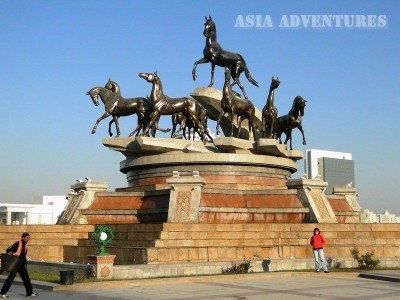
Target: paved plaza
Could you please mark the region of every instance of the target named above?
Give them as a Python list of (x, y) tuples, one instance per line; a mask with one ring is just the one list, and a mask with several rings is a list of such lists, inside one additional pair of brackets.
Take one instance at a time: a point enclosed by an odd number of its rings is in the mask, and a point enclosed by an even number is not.
[[(38, 282), (34, 282), (35, 292), (39, 293), (38, 299), (56, 300), (61, 299), (94, 299), (98, 300), (117, 299), (158, 300), (182, 300), (186, 299), (201, 300), (221, 299), (225, 300), (294, 299), (298, 300), (307, 299), (400, 299), (400, 271), (379, 271), (366, 275), (371, 278), (360, 277), (358, 273), (342, 273), (318, 274), (306, 272), (296, 272), (262, 273), (256, 274), (195, 277), (158, 279), (121, 281), (114, 281), (76, 284), (68, 286), (63, 286)], [(14, 284), (9, 292), (10, 299), (25, 299), (25, 291), (22, 285)], [(4, 282), (4, 276), (1, 276), (0, 283)]]

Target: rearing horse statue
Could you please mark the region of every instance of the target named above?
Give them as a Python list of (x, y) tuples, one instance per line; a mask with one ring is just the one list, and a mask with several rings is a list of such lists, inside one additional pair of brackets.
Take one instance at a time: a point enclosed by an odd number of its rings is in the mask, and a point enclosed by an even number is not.
[(292, 145), (292, 131), (294, 128), (298, 128), (302, 134), (303, 140), (303, 145), (306, 145), (306, 142), (304, 133), (301, 122), (302, 122), (302, 116), (304, 116), (304, 110), (307, 101), (300, 96), (296, 96), (293, 101), (292, 107), (288, 114), (277, 118), (276, 126), (277, 125), (276, 131), (276, 135), (280, 143), (282, 143), (281, 138), (282, 133), (285, 133), (286, 137), (284, 144), (285, 144), (287, 148), (287, 142), (290, 141), (290, 150), (293, 150)]
[(208, 87), (212, 87), (214, 83), (214, 78), (215, 66), (225, 67), (230, 69), (233, 80), (232, 86), (236, 84), (239, 86), (242, 91), (245, 98), (248, 99), (247, 95), (243, 86), (239, 79), (240, 74), (244, 71), (247, 79), (254, 85), (258, 87), (258, 83), (251, 76), (244, 59), (240, 54), (230, 52), (223, 49), (217, 41), (217, 35), (215, 23), (213, 21), (210, 15), (208, 20), (205, 16), (206, 21), (204, 25), (205, 26), (203, 34), (206, 38), (206, 44), (203, 53), (204, 57), (195, 62), (192, 71), (193, 80), (197, 79), (196, 70), (197, 64), (211, 63), (211, 81)]
[(152, 83), (152, 90), (150, 96), (150, 98), (153, 110), (151, 115), (150, 120), (143, 132), (142, 136), (146, 135), (153, 124), (157, 123), (161, 115), (170, 115), (181, 112), (186, 113), (193, 121), (198, 130), (203, 141), (205, 143), (206, 130), (206, 126), (204, 123), (205, 121), (201, 120), (199, 116), (199, 112), (201, 112), (200, 105), (196, 100), (187, 97), (177, 98), (171, 98), (166, 95), (164, 95), (161, 81), (156, 72), (154, 73), (140, 73), (138, 77), (145, 79), (147, 82)]
[(274, 105), (274, 90), (278, 88), (280, 84), (279, 78), (276, 78), (272, 77), (268, 96), (267, 101), (262, 111), (262, 123), (263, 137), (266, 138), (276, 138), (276, 122), (278, 111), (276, 107)]

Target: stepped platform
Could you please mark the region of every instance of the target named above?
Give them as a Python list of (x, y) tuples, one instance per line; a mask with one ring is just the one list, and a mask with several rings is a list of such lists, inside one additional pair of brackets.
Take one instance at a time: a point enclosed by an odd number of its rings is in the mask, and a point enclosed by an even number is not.
[[(351, 250), (357, 246), (361, 253), (368, 251), (374, 251), (376, 258), (382, 259), (389, 264), (395, 260), (399, 262), (400, 252), (400, 224), (198, 224), (164, 223), (157, 224), (110, 225), (115, 233), (115, 240), (107, 247), (107, 251), (116, 255), (115, 265), (145, 264), (198, 263), (252, 260), (263, 261), (303, 259), (312, 259), (313, 255), (309, 242), (314, 227), (318, 226), (327, 239), (326, 256), (334, 262), (344, 261), (347, 265), (352, 263)], [(76, 246), (64, 246), (65, 261), (81, 262), (81, 258), (91, 254), (98, 248), (93, 241), (81, 239)]]

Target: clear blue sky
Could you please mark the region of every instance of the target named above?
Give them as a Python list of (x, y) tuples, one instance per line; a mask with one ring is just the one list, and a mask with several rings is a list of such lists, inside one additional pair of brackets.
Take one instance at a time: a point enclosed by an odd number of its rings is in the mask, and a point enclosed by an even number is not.
[[(250, 98), (260, 110), (264, 106), (268, 92), (271, 76), (279, 76), (282, 82), (275, 95), (275, 103), (281, 115), (287, 113), (295, 96), (300, 95), (308, 100), (303, 123), (308, 144), (303, 147), (299, 131), (293, 132), (294, 148), (301, 150), (318, 149), (352, 153), (355, 164), (356, 187), (361, 196), (359, 200), (362, 207), (381, 212), (385, 209), (400, 215), (398, 187), (400, 166), (398, 156), (399, 147), (400, 83), (400, 5), (398, 1), (151, 1), (40, 1), (2, 0), (0, 11), (0, 102), (3, 114), (0, 120), (1, 151), (0, 160), (0, 202), (13, 203), (30, 203), (36, 195), (64, 195), (77, 178), (90, 177), (94, 180), (107, 182), (110, 190), (126, 186), (125, 175), (119, 172), (119, 163), (125, 157), (104, 147), (101, 142), (107, 135), (108, 119), (99, 124), (97, 134), (91, 135), (91, 128), (104, 110), (102, 104), (96, 108), (85, 93), (92, 87), (104, 85), (109, 77), (119, 83), (124, 97), (146, 96), (150, 93), (150, 85), (138, 77), (138, 73), (157, 71), (163, 82), (165, 93), (172, 97), (188, 96), (196, 87), (208, 85), (210, 78), (210, 64), (199, 65), (197, 69), (198, 81), (191, 80), (192, 63), (201, 58), (205, 40), (202, 34), (205, 15), (211, 15), (216, 23), (219, 43), (226, 49), (243, 55), (252, 75), (260, 84), (259, 88), (252, 86), (243, 76), (242, 81)], [(385, 15), (386, 23), (383, 28), (315, 28), (279, 28), (282, 16), (290, 15)], [(269, 15), (273, 25), (269, 28), (236, 28), (238, 15)], [(127, 136), (136, 125), (136, 117), (127, 117), (121, 121), (122, 136)], [(215, 76), (215, 88), (222, 88), (224, 72), (218, 67)], [(161, 126), (170, 127), (170, 117), (162, 117)], [(298, 173), (293, 175), (297, 179), (305, 168), (300, 160)]]

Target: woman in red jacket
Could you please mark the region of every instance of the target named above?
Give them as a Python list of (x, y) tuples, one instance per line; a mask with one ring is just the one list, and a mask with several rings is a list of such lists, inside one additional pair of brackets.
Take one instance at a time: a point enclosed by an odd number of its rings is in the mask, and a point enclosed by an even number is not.
[(322, 265), (322, 267), (325, 273), (329, 273), (326, 262), (324, 256), (324, 254), (323, 247), (325, 243), (325, 239), (324, 238), (320, 233), (319, 229), (315, 228), (313, 232), (313, 236), (311, 238), (310, 244), (312, 244), (315, 261), (315, 268), (316, 272), (319, 272), (320, 262), (318, 261), (321, 261)]

